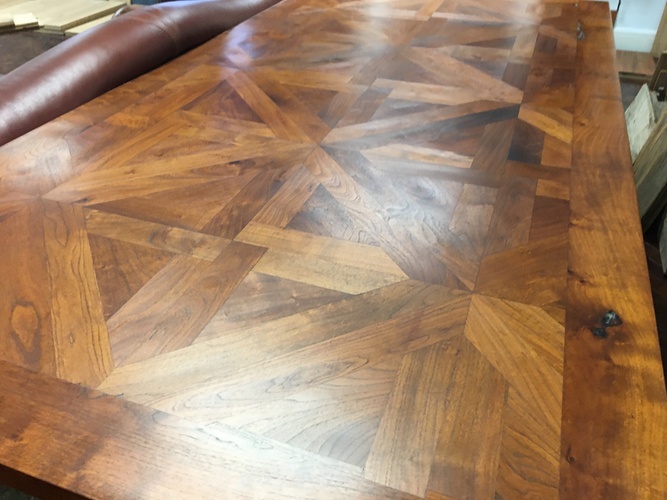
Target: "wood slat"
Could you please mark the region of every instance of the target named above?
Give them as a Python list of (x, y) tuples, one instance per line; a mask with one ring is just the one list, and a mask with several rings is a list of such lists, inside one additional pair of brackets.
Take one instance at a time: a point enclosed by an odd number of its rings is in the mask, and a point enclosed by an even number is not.
[[(448, 386), (448, 371), (444, 367), (451, 364), (453, 347), (446, 342), (415, 351), (404, 358), (397, 376), (397, 381), (383, 416), (364, 471), (364, 476), (369, 479), (413, 494), (420, 497), (425, 494), (437, 444), (433, 438), (438, 432), (443, 423), (445, 410), (444, 393), (439, 388)], [(413, 408), (421, 408), (419, 413), (412, 412)]]
[[(101, 495), (117, 498), (163, 498), (167, 496), (188, 497), (196, 484), (199, 494), (214, 497), (225, 491), (237, 498), (255, 498), (269, 495), (278, 498), (311, 498), (315, 495), (392, 499), (409, 499), (413, 496), (363, 480), (357, 469), (248, 433), (240, 432), (221, 426), (202, 428), (180, 419), (48, 377), (37, 375), (0, 360), (0, 372), (7, 387), (0, 396), (3, 409), (2, 424), (6, 432), (0, 441), (3, 465), (48, 482), (57, 473), (60, 477), (60, 484), (71, 492), (89, 498)], [(36, 438), (44, 428), (52, 428), (51, 439), (45, 442)], [(59, 492), (50, 485), (43, 484), (40, 493), (49, 496)], [(159, 463), (173, 463), (168, 473), (160, 472)], [(76, 446), (69, 446), (73, 435), (77, 435)], [(30, 456), (40, 456), (38, 460), (25, 460)]]
[[(440, 431), (428, 483), (428, 489), (456, 498), (488, 498), (494, 496), (496, 489), (496, 471), (500, 456), (504, 406), (506, 402), (506, 381), (467, 339), (461, 338), (451, 349), (455, 355), (451, 357), (450, 378), (445, 400), (445, 415)], [(469, 390), (470, 382), (481, 390), (474, 392)]]
[(112, 370), (111, 350), (98, 290), (89, 243), (84, 230), (84, 215), (81, 207), (45, 202), (44, 225), (44, 244), (46, 251), (51, 289), (51, 313), (57, 376), (63, 380), (96, 387)]
[[(56, 371), (50, 296), (51, 286), (43, 286), (49, 283), (47, 260), (44, 250), (45, 242), (43, 223), (44, 208), (40, 202), (30, 202), (15, 213), (0, 221), (0, 232), (3, 241), (13, 241), (15, 245), (8, 245), (0, 264), (5, 279), (0, 280), (2, 312), (1, 316), (3, 336), (1, 353), (2, 359), (22, 367), (54, 375)], [(24, 251), (30, 244), (42, 251), (28, 252)]]
[(85, 222), (88, 233), (97, 235), (160, 250), (189, 256), (209, 261), (214, 261), (231, 241), (224, 239), (168, 226), (93, 210), (85, 210)]
[(64, 0), (55, 5), (51, 2), (40, 0), (32, 0), (20, 2), (12, 2), (0, 4), (0, 15), (5, 11), (14, 15), (33, 14), (46, 30), (64, 32), (69, 29), (112, 14), (127, 2), (121, 1), (73, 0)]
[[(214, 262), (191, 260), (184, 256), (175, 258), (108, 320), (109, 335), (115, 365), (118, 366), (150, 357), (189, 345), (197, 336), (224, 301), (262, 255), (265, 250), (240, 243), (230, 243)], [(165, 311), (161, 308), (165, 300), (171, 300), (174, 306)]]
[[(576, 97), (572, 183), (572, 224), (570, 228), (567, 329), (566, 333), (560, 494), (569, 495), (620, 497), (629, 495), (659, 498), (667, 493), (667, 477), (659, 464), (666, 455), (667, 404), (665, 394), (645, 260), (636, 256), (642, 254), (642, 241), (627, 138), (622, 119), (619, 85), (600, 87), (591, 83), (599, 77), (588, 69), (609, 43), (612, 35), (605, 9), (596, 4), (586, 4), (580, 7), (582, 25), (587, 37), (578, 46), (577, 93)], [(591, 328), (599, 326), (600, 316), (608, 309), (614, 309), (623, 320), (623, 326), (610, 330), (608, 339), (599, 339), (592, 335)], [(628, 450), (639, 450), (631, 467), (621, 465)], [(597, 69), (611, 75), (614, 70), (613, 63)], [(595, 449), (605, 449), (605, 459), (599, 457)], [(604, 225), (610, 219), (618, 222), (612, 225)], [(581, 418), (585, 415), (596, 415), (595, 419)], [(612, 188), (615, 196), (605, 195)], [(619, 402), (616, 398), (621, 392), (623, 396)]]

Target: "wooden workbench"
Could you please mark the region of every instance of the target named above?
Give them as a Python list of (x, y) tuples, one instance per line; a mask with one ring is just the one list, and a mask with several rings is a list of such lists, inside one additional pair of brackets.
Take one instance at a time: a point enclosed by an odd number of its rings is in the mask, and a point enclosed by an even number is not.
[[(501, 0), (287, 0), (180, 58), (0, 148), (0, 480), (52, 499), (59, 495), (110, 499), (239, 498), (476, 498), (665, 498), (667, 494), (667, 405), (614, 56), (610, 16), (607, 4)], [(613, 309), (623, 323), (597, 332), (604, 312)]]

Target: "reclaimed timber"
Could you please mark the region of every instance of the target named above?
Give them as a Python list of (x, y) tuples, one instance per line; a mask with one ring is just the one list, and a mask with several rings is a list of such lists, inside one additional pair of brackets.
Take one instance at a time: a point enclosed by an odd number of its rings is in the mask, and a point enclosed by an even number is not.
[[(60, 487), (78, 493), (64, 497), (105, 498), (188, 498), (196, 487), (198, 496), (215, 498), (223, 491), (236, 498), (311, 498), (315, 495), (389, 499), (409, 499), (413, 496), (363, 479), (360, 469), (307, 452), (294, 453), (294, 448), (219, 424), (202, 427), (172, 416), (49, 377), (33, 373), (5, 362), (0, 362), (0, 372), (7, 387), (1, 394), (3, 434), (0, 443), (4, 467), (15, 469), (47, 482), (59, 479)], [(47, 427), (54, 430), (48, 443), (34, 438)], [(59, 491), (40, 483), (35, 490), (57, 495)], [(160, 470), (160, 463), (171, 463), (169, 470)], [(98, 474), (99, 467), (108, 469), (106, 474)], [(34, 456), (35, 460), (26, 463), (25, 456)], [(74, 447), (71, 436), (77, 436)]]
[(656, 126), (656, 114), (652, 102), (651, 95), (647, 84), (641, 86), (635, 98), (625, 112), (626, 122), (630, 144), (631, 156), (633, 163)]
[[(562, 429), (561, 494), (565, 497), (573, 496), (619, 498), (632, 496), (662, 498), (667, 490), (667, 477), (661, 464), (667, 454), (667, 413), (665, 409), (665, 387), (660, 368), (661, 362), (657, 342), (655, 318), (651, 310), (651, 299), (645, 259), (635, 257), (643, 254), (642, 232), (637, 222), (636, 197), (633, 188), (633, 177), (629, 165), (629, 147), (622, 121), (620, 87), (613, 74), (613, 65), (600, 65), (604, 47), (612, 41), (612, 29), (603, 21), (607, 14), (599, 5), (593, 3), (580, 6), (580, 19), (587, 38), (578, 44), (573, 168), (568, 280)], [(590, 331), (599, 325), (601, 315), (611, 308), (621, 316), (623, 325), (610, 329), (608, 339), (596, 338)], [(620, 466), (630, 448), (643, 451), (634, 457), (632, 467)], [(609, 85), (594, 85), (593, 81), (601, 77), (608, 78)], [(583, 422), (579, 417), (585, 414), (596, 414), (596, 418)], [(609, 404), (622, 392), (622, 402)], [(588, 360), (586, 371), (581, 369), (584, 360)], [(604, 459), (597, 453), (604, 448)], [(612, 219), (615, 224), (603, 224)]]
[(62, 0), (56, 4), (45, 0), (30, 0), (17, 2), (0, 3), (0, 16), (8, 14), (13, 16), (13, 29), (23, 29), (27, 27), (42, 27), (45, 32), (55, 33), (63, 35), (69, 29), (110, 15), (127, 3), (126, 1), (76, 0)]
[(667, 149), (664, 145), (667, 138), (667, 114), (663, 113), (658, 119), (644, 143), (634, 162), (635, 179), (640, 213), (642, 220), (642, 224), (646, 230), (653, 224), (667, 203)]
[(659, 245), (660, 259), (661, 261), (663, 274), (667, 275), (667, 213), (663, 212), (660, 223), (659, 234)]
[[(667, 402), (641, 242), (641, 227), (618, 84), (607, 4), (524, 1), (285, 0), (203, 45), (0, 148), (0, 404), (0, 480), (46, 498), (362, 498), (366, 499), (663, 498), (667, 495)], [(608, 309), (614, 309), (624, 321), (599, 339), (592, 333)]]

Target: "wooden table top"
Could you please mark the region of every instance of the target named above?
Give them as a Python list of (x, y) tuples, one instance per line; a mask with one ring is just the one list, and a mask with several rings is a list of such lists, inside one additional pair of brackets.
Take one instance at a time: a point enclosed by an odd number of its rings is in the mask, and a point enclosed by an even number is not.
[[(232, 498), (427, 498), (431, 499), (662, 498), (667, 497), (667, 405), (606, 3), (498, 0), (287, 0), (180, 58), (0, 148), (0, 480), (45, 495), (117, 499)], [(609, 308), (618, 313), (623, 323), (592, 334)]]

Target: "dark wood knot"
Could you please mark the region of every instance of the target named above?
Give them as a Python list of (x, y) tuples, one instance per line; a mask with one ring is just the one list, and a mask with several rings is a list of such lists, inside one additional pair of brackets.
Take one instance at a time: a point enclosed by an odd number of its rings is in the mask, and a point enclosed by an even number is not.
[(613, 310), (608, 310), (603, 316), (600, 321), (601, 327), (592, 330), (593, 335), (599, 338), (608, 338), (607, 328), (617, 326), (622, 324), (622, 321), (619, 315)]

